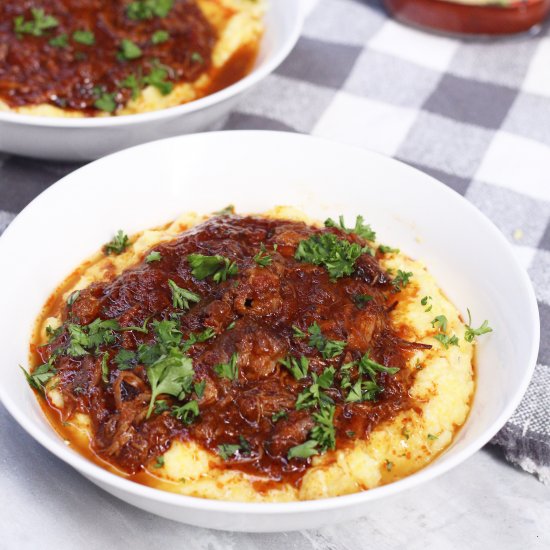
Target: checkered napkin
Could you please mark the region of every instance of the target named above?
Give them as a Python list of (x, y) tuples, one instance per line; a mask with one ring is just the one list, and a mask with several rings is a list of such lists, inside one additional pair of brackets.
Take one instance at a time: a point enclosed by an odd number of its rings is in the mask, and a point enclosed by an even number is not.
[[(534, 378), (520, 407), (492, 443), (502, 446), (508, 459), (550, 484), (550, 33), (545, 27), (537, 37), (526, 36), (500, 40), (458, 40), (419, 32), (391, 21), (375, 0), (320, 0), (310, 15), (298, 45), (283, 65), (252, 92), (222, 125), (227, 129), (265, 129), (303, 132), (370, 148), (416, 166), (459, 192), (495, 222), (511, 243), (535, 285), (542, 323), (542, 342)], [(77, 166), (0, 155), (0, 232), (32, 198)]]

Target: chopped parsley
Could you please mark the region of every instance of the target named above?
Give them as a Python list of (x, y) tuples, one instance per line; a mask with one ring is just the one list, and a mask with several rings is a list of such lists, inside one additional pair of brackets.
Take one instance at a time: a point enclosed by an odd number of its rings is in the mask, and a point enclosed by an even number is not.
[(171, 414), (179, 420), (188, 425), (192, 423), (199, 415), (199, 408), (198, 404), (196, 400), (192, 400), (182, 406), (173, 406)]
[(356, 294), (354, 295), (353, 295), (352, 299), (355, 304), (359, 309), (363, 309), (365, 305), (369, 302), (373, 300), (373, 296), (365, 294)]
[(51, 363), (46, 363), (39, 366), (31, 373), (27, 372), (24, 368), (20, 366), (21, 370), (22, 370), (29, 385), (34, 389), (40, 392), (40, 393), (44, 393), (44, 388), (47, 383), (57, 372)]
[(272, 414), (271, 418), (272, 422), (276, 423), (277, 422), (281, 419), (286, 418), (288, 417), (288, 413), (284, 410), (281, 410), (277, 412), (273, 414)]
[(307, 337), (307, 333), (303, 331), (298, 327), (294, 325), (292, 327), (293, 333), (293, 337), (297, 339), (303, 339)]
[(155, 403), (154, 409), (154, 413), (158, 415), (166, 411), (170, 410), (170, 408), (166, 400), (157, 400)]
[(223, 460), (227, 460), (231, 457), (235, 455), (240, 449), (240, 445), (236, 444), (222, 444), (218, 446), (218, 454)]
[(325, 227), (331, 227), (340, 229), (348, 234), (354, 234), (368, 241), (375, 241), (376, 237), (376, 232), (372, 230), (371, 226), (367, 224), (364, 224), (364, 218), (360, 215), (356, 217), (355, 228), (346, 228), (344, 221), (344, 217), (340, 214), (338, 223), (330, 218), (325, 221)]
[(43, 8), (31, 8), (32, 20), (26, 21), (23, 15), (16, 16), (13, 20), (13, 29), (17, 35), (27, 34), (38, 37), (43, 36), (46, 32), (60, 25), (57, 19), (51, 15), (47, 15)]
[(228, 363), (222, 363), (215, 366), (214, 370), (221, 378), (225, 378), (233, 381), (237, 379), (239, 374), (238, 365), (237, 366), (238, 358), (238, 353), (233, 353)]
[(91, 46), (95, 44), (95, 36), (93, 32), (86, 30), (75, 30), (71, 38), (76, 42), (83, 45)]
[(80, 290), (76, 290), (70, 294), (67, 300), (67, 306), (71, 307), (76, 301), (79, 297), (81, 292)]
[(313, 382), (311, 386), (302, 391), (297, 397), (295, 405), (296, 410), (300, 410), (324, 404), (332, 404), (332, 399), (321, 390), (330, 388), (333, 383), (335, 373), (335, 369), (332, 366), (325, 369), (319, 377), (316, 373), (312, 373), (312, 378)]
[(163, 95), (168, 95), (173, 89), (173, 83), (167, 80), (168, 76), (168, 70), (165, 66), (161, 65), (157, 62), (148, 75), (143, 76), (143, 83), (154, 87)]
[(432, 320), (431, 324), (433, 328), (437, 328), (442, 332), (446, 332), (447, 330), (447, 326), (448, 322), (447, 318), (443, 315), (439, 315)]
[(158, 469), (164, 466), (165, 462), (164, 456), (158, 456), (154, 465), (153, 464), (153, 468)]
[(102, 92), (99, 97), (94, 103), (95, 107), (100, 110), (111, 113), (115, 111), (117, 107), (117, 104), (115, 98), (115, 94), (112, 93)]
[(357, 259), (366, 251), (368, 247), (363, 248), (358, 243), (351, 243), (347, 240), (338, 238), (334, 233), (321, 233), (312, 235), (308, 239), (300, 241), (297, 248), (294, 256), (296, 260), (317, 265), (324, 266), (327, 270), (331, 279), (334, 280), (353, 273)]
[(330, 340), (323, 336), (321, 329), (316, 322), (307, 329), (310, 336), (309, 345), (316, 348), (320, 352), (324, 359), (330, 359), (342, 354), (346, 345), (346, 341)]
[(202, 380), (202, 381), (194, 383), (193, 386), (194, 391), (198, 399), (202, 399), (205, 390), (206, 384), (206, 380)]
[(485, 320), (479, 328), (475, 329), (471, 326), (471, 314), (469, 309), (467, 309), (468, 315), (468, 323), (466, 326), (465, 336), (464, 337), (467, 342), (473, 342), (476, 337), (492, 332), (493, 330), (488, 324), (488, 320)]
[[(260, 250), (253, 258), (256, 263), (261, 267), (266, 267), (272, 264), (272, 255), (267, 254), (267, 250), (263, 242), (260, 246)], [(274, 246), (274, 252), (276, 249), (277, 245)]]
[(126, 11), (128, 18), (135, 20), (141, 20), (152, 19), (156, 17), (162, 18), (167, 16), (173, 6), (174, 0), (139, 0), (129, 4)]
[(191, 333), (187, 339), (183, 342), (182, 349), (183, 352), (187, 352), (191, 347), (197, 343), (201, 343), (206, 341), (216, 336), (216, 332), (210, 326), (203, 331), (199, 333)]
[(335, 428), (333, 423), (334, 419), (335, 407), (334, 405), (322, 405), (320, 412), (313, 414), (313, 419), (315, 420), (316, 424), (310, 432), (310, 437), (318, 443), (317, 448), (322, 452), (330, 449), (334, 450), (336, 446), (336, 435)]
[(167, 354), (162, 356), (146, 369), (148, 379), (151, 386), (151, 398), (146, 418), (150, 418), (156, 398), (160, 395), (163, 394), (171, 395), (181, 400), (190, 392), (193, 380), (194, 372), (192, 360), (175, 347), (172, 347)]
[(201, 299), (200, 295), (186, 289), (179, 287), (172, 279), (168, 279), (168, 284), (172, 293), (172, 303), (174, 308), (181, 309), (189, 309), (190, 307), (189, 302), (198, 303)]
[(146, 263), (151, 263), (159, 261), (163, 258), (162, 257), (160, 253), (161, 252), (155, 251), (150, 252), (145, 259)]
[(137, 359), (136, 355), (133, 351), (125, 349), (120, 349), (114, 359), (114, 361), (117, 365), (119, 370), (128, 370), (134, 368)]
[(458, 346), (459, 342), (458, 337), (455, 335), (450, 336), (442, 333), (437, 334), (433, 337), (437, 340), (447, 349), (452, 345)]
[(307, 357), (301, 355), (300, 359), (296, 359), (295, 357), (289, 356), (284, 359), (280, 359), (278, 362), (287, 368), (291, 372), (295, 379), (299, 380), (306, 377), (308, 373), (309, 363)]
[(433, 307), (431, 303), (428, 307), (428, 301), (432, 300), (432, 297), (430, 296), (424, 296), (421, 300), (421, 305), (423, 306), (427, 306), (425, 310), (423, 311), (427, 312), (431, 311)]
[(393, 280), (392, 283), (396, 292), (400, 291), (408, 285), (413, 274), (412, 272), (405, 272), (399, 269), (398, 268), (397, 274)]
[(113, 239), (108, 243), (104, 247), (104, 251), (105, 255), (113, 254), (118, 255), (125, 251), (129, 247), (130, 243), (128, 236), (121, 230), (119, 230)]
[(140, 47), (132, 41), (128, 39), (122, 39), (120, 45), (120, 49), (117, 57), (122, 60), (132, 60), (140, 58), (142, 55), (142, 51)]
[(154, 32), (151, 39), (151, 42), (156, 45), (164, 43), (170, 39), (170, 35), (167, 31), (163, 30), (159, 30), (155, 32)]
[(211, 256), (199, 254), (189, 254), (187, 258), (192, 269), (192, 274), (196, 279), (203, 280), (211, 275), (215, 282), (220, 283), (227, 280), (228, 277), (237, 275), (238, 269), (237, 264), (228, 258), (220, 255)]
[(379, 245), (378, 250), (380, 253), (385, 254), (396, 253), (396, 254), (400, 252), (400, 250), (396, 248), (393, 248), (389, 246), (383, 245)]
[(224, 216), (233, 215), (235, 212), (235, 206), (231, 204), (220, 210), (213, 213), (214, 215), (219, 216)]
[(142, 86), (142, 82), (133, 74), (129, 74), (126, 78), (119, 83), (120, 88), (128, 88), (131, 92), (131, 97), (133, 100), (137, 99)]
[(110, 383), (109, 382), (109, 378), (110, 372), (108, 364), (109, 355), (106, 351), (102, 356), (101, 365), (102, 381), (106, 384)]
[(61, 48), (65, 48), (68, 47), (68, 36), (65, 32), (49, 40), (47, 43), (53, 47)]
[(191, 55), (191, 61), (194, 63), (204, 63), (204, 59), (202, 55), (198, 52), (193, 52)]
[(293, 458), (302, 458), (306, 459), (312, 456), (320, 454), (318, 450), (317, 451), (318, 442), (313, 440), (308, 440), (302, 444), (292, 447), (288, 452), (287, 457), (289, 460)]
[(120, 325), (116, 319), (102, 320), (98, 318), (91, 323), (83, 326), (73, 323), (67, 323), (67, 331), (69, 335), (69, 343), (66, 349), (67, 356), (76, 357), (81, 357), (93, 351), (95, 351), (102, 345), (109, 345), (115, 342), (115, 331), (120, 330)]
[(394, 465), (393, 462), (392, 462), (387, 459), (385, 461), (385, 466), (387, 471), (390, 472), (393, 468)]
[(428, 434), (427, 437), (427, 439), (431, 441), (439, 439), (438, 438), (438, 436), (433, 434)]

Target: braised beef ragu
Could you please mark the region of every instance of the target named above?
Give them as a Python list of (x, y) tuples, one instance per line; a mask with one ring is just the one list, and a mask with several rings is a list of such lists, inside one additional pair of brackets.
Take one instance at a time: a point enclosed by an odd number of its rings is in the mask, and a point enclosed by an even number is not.
[[(226, 454), (225, 467), (241, 470), (270, 480), (298, 483), (312, 461), (307, 457), (289, 457), (289, 450), (310, 440), (323, 404), (319, 402), (308, 408), (297, 407), (301, 394), (333, 366), (333, 377), (320, 393), (332, 409), (336, 448), (343, 448), (357, 439), (365, 439), (376, 426), (412, 405), (408, 393), (414, 378), (405, 365), (412, 344), (401, 339), (390, 323), (389, 310), (399, 297), (377, 258), (363, 252), (355, 263), (354, 274), (331, 280), (326, 267), (295, 260), (297, 244), (313, 235), (332, 233), (342, 240), (366, 246), (364, 239), (336, 228), (320, 229), (298, 222), (223, 214), (211, 219), (152, 249), (156, 261), (144, 261), (108, 282), (93, 283), (63, 309), (64, 326), (48, 345), (38, 349), (44, 362), (53, 355), (58, 378), (57, 388), (64, 397), (63, 418), (68, 419), (77, 410), (90, 416), (93, 435), (91, 446), (96, 454), (128, 473), (137, 473), (169, 448), (173, 440), (191, 440), (217, 454), (228, 444), (240, 449)], [(183, 344), (191, 334), (210, 334), (206, 340), (189, 344), (186, 352), (192, 360), (195, 384), (203, 382), (202, 392), (194, 389), (180, 399), (167, 395), (158, 396), (154, 412), (146, 418), (152, 392), (146, 366), (134, 357), (123, 364), (115, 358), (123, 350), (151, 349), (158, 337), (152, 327), (160, 320), (175, 320)], [(76, 358), (63, 353), (71, 342), (69, 322), (81, 326), (116, 319), (120, 327), (147, 327), (143, 330), (116, 330), (109, 344), (101, 343), (95, 351)], [(238, 272), (217, 283), (211, 275), (200, 280), (193, 276), (189, 258), (189, 254), (220, 255), (234, 263)], [(356, 364), (367, 356), (382, 366), (394, 369), (375, 373), (380, 390), (367, 399), (351, 400), (349, 396), (359, 376)], [(188, 304), (189, 309), (174, 307), (169, 281), (201, 298)], [(195, 398), (200, 413), (187, 424), (175, 416), (173, 406), (182, 406)], [(297, 377), (279, 361), (291, 358), (308, 360), (307, 377)], [(229, 371), (234, 356), (238, 372), (234, 379), (221, 375), (220, 364)], [(319, 346), (311, 338), (316, 324), (321, 337)], [(322, 348), (329, 339), (336, 349)]]
[[(192, 82), (210, 68), (212, 51), (217, 37), (215, 29), (211, 26), (194, 0), (175, 0), (171, 3), (158, 2), (171, 7), (164, 17), (131, 8), (147, 3), (138, 1), (88, 0), (56, 0), (24, 1), (5, 0), (0, 3), (0, 99), (12, 107), (42, 104), (49, 104), (94, 115), (102, 110), (109, 112), (127, 103), (135, 92), (146, 84), (156, 85), (164, 93), (173, 83)], [(130, 41), (134, 46), (126, 42), (126, 58), (123, 41)]]

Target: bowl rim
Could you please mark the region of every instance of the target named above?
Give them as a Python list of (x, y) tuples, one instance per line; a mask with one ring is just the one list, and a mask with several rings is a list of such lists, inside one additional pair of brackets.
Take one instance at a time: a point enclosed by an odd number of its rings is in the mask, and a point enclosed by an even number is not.
[[(250, 73), (233, 84), (216, 92), (195, 100), (179, 105), (141, 113), (104, 117), (85, 117), (75, 118), (32, 115), (0, 110), (0, 123), (8, 123), (23, 126), (51, 128), (61, 128), (76, 129), (116, 127), (155, 122), (185, 115), (199, 111), (225, 101), (249, 89), (270, 74), (284, 61), (296, 44), (301, 33), (305, 18), (308, 12), (310, 0), (296, 0), (295, 15), (292, 27), (282, 41), (274, 47), (272, 52), (261, 65), (254, 67)], [(277, 4), (277, 0), (271, 0), (267, 5), (268, 10)]]
[[(427, 189), (436, 187), (454, 200), (458, 200), (507, 251), (526, 298), (526, 313), (533, 329), (529, 355), (525, 361), (526, 368), (511, 397), (501, 413), (486, 430), (478, 435), (460, 451), (441, 464), (437, 459), (415, 473), (392, 483), (351, 494), (314, 500), (286, 502), (240, 502), (210, 499), (173, 493), (140, 484), (118, 475), (90, 461), (77, 452), (62, 445), (62, 439), (34, 426), (29, 414), (12, 399), (4, 386), (0, 384), (0, 400), (12, 416), (30, 436), (64, 462), (73, 467), (87, 478), (92, 479), (103, 487), (108, 486), (114, 490), (161, 504), (202, 511), (234, 515), (246, 513), (255, 516), (270, 514), (277, 515), (322, 511), (346, 508), (393, 495), (439, 477), (470, 457), (489, 441), (507, 421), (519, 404), (530, 382), (536, 365), (540, 341), (540, 320), (535, 291), (527, 273), (512, 250), (511, 245), (494, 223), (464, 197), (435, 178), (406, 163), (358, 146), (341, 143), (333, 140), (288, 132), (255, 130), (237, 130), (231, 131), (206, 132), (173, 137), (146, 143), (117, 152), (79, 168), (59, 180), (36, 197), (19, 214), (35, 208), (37, 203), (55, 187), (75, 184), (71, 181), (90, 165), (118, 155), (123, 156), (130, 150), (156, 147), (165, 142), (216, 138), (221, 135), (226, 139), (239, 139), (239, 135), (246, 135), (259, 140), (266, 135), (282, 139), (315, 141), (355, 150), (375, 158), (400, 165), (410, 171), (422, 175)], [(0, 255), (6, 235), (11, 235), (11, 228), (19, 226), (16, 222), (18, 215), (0, 238)]]

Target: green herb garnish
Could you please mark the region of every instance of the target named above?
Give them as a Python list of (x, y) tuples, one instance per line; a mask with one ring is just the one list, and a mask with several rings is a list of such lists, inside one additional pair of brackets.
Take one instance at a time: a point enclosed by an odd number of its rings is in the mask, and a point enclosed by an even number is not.
[(100, 110), (111, 113), (115, 111), (117, 107), (117, 104), (115, 100), (115, 94), (103, 92), (100, 96), (94, 103), (94, 107)]
[(179, 420), (188, 425), (192, 423), (199, 415), (199, 408), (198, 404), (196, 400), (192, 400), (182, 406), (173, 406), (171, 414)]
[(253, 258), (256, 263), (261, 267), (267, 267), (272, 263), (272, 259), (271, 255), (267, 254), (267, 250), (263, 242), (260, 246), (260, 250)]
[(32, 388), (38, 391), (43, 394), (44, 392), (45, 386), (47, 383), (57, 372), (51, 363), (46, 363), (39, 366), (30, 373), (26, 371), (23, 367), (19, 366), (23, 372), (28, 383)]
[(346, 341), (330, 340), (322, 335), (321, 329), (316, 322), (308, 328), (308, 333), (311, 335), (308, 343), (311, 347), (315, 347), (325, 359), (330, 359), (340, 355), (343, 351), (346, 345)]
[(113, 254), (118, 255), (125, 251), (129, 247), (130, 243), (128, 236), (121, 230), (119, 230), (113, 239), (108, 243), (104, 247), (104, 253), (107, 255)]
[(140, 58), (142, 55), (142, 51), (140, 47), (132, 41), (128, 39), (122, 39), (120, 45), (120, 49), (117, 57), (122, 60), (132, 60)]
[(135, 365), (136, 355), (133, 351), (125, 349), (120, 349), (114, 359), (114, 361), (117, 365), (119, 370), (127, 370), (132, 369)]
[(284, 366), (291, 372), (295, 379), (299, 380), (306, 377), (308, 373), (309, 362), (306, 356), (301, 356), (300, 359), (296, 359), (295, 357), (289, 356), (284, 359), (279, 359), (278, 362)]
[(151, 19), (155, 17), (163, 18), (167, 16), (173, 6), (174, 0), (139, 0), (129, 4), (126, 12), (128, 17), (133, 20), (140, 20)]
[(379, 245), (378, 250), (380, 253), (384, 254), (395, 253), (399, 253), (400, 251), (399, 249), (384, 245)]
[(397, 274), (393, 280), (392, 283), (396, 292), (400, 291), (408, 285), (413, 274), (412, 272), (405, 272), (399, 269), (398, 268)]
[(373, 296), (365, 294), (354, 294), (352, 298), (353, 301), (359, 309), (363, 309), (365, 305), (369, 302), (373, 300)]
[(293, 447), (288, 451), (287, 457), (289, 460), (293, 458), (302, 458), (306, 459), (312, 456), (320, 454), (317, 448), (318, 442), (313, 440), (309, 440), (304, 443)]
[(168, 70), (165, 66), (161, 65), (157, 62), (151, 70), (149, 74), (143, 77), (143, 83), (154, 87), (163, 95), (168, 95), (173, 89), (173, 83), (167, 80), (168, 76)]
[(48, 41), (48, 44), (54, 47), (60, 48), (64, 48), (68, 47), (68, 34), (64, 33), (52, 38)]
[(77, 30), (73, 32), (72, 39), (76, 42), (84, 45), (91, 46), (95, 44), (95, 36), (93, 32), (85, 30)]
[(297, 248), (294, 256), (296, 260), (313, 264), (324, 266), (327, 270), (331, 279), (336, 279), (353, 273), (356, 260), (367, 250), (356, 243), (351, 243), (344, 239), (339, 239), (334, 233), (321, 233), (310, 236), (308, 239), (300, 241)]
[(59, 24), (58, 20), (54, 17), (50, 15), (46, 15), (44, 9), (40, 8), (31, 8), (32, 20), (26, 21), (23, 15), (16, 16), (13, 20), (13, 29), (17, 35), (27, 34), (38, 37), (43, 36), (45, 32), (58, 26)]
[(488, 324), (488, 320), (485, 320), (479, 328), (475, 329), (471, 326), (471, 314), (469, 309), (467, 309), (468, 315), (468, 323), (466, 326), (465, 336), (464, 337), (467, 342), (473, 342), (476, 336), (480, 336), (492, 332), (493, 330)]
[(376, 237), (376, 232), (372, 230), (371, 226), (367, 224), (364, 224), (364, 218), (360, 215), (356, 217), (356, 222), (354, 228), (346, 228), (344, 221), (344, 217), (340, 214), (338, 223), (330, 218), (325, 221), (325, 227), (331, 227), (340, 229), (348, 234), (354, 234), (368, 241), (375, 241)]
[(450, 336), (442, 333), (437, 334), (433, 337), (437, 340), (447, 349), (452, 345), (454, 345), (458, 346), (459, 342), (458, 337), (455, 335)]
[(214, 370), (221, 378), (225, 378), (233, 381), (237, 379), (239, 374), (238, 365), (237, 366), (238, 359), (238, 355), (235, 351), (232, 355), (228, 363), (222, 363), (214, 366)]
[(164, 466), (165, 462), (164, 456), (158, 456), (154, 465), (153, 464), (153, 468), (158, 469)]
[(281, 410), (277, 412), (271, 415), (271, 421), (275, 423), (281, 419), (289, 417), (287, 411), (283, 410)]
[(155, 32), (154, 32), (151, 39), (151, 42), (156, 45), (164, 43), (170, 39), (170, 35), (167, 31), (163, 30), (159, 30)]
[(189, 309), (190, 307), (189, 302), (198, 303), (201, 298), (198, 294), (188, 290), (180, 287), (171, 279), (169, 279), (168, 284), (172, 293), (172, 303), (174, 308), (183, 309)]
[(215, 282), (220, 283), (227, 280), (228, 277), (238, 274), (238, 268), (235, 262), (232, 262), (230, 259), (220, 255), (209, 256), (200, 254), (189, 254), (187, 258), (192, 269), (192, 276), (201, 280), (211, 276)]
[(431, 324), (433, 328), (438, 328), (442, 332), (446, 332), (447, 330), (447, 326), (448, 322), (447, 318), (443, 315), (439, 315), (432, 320)]

